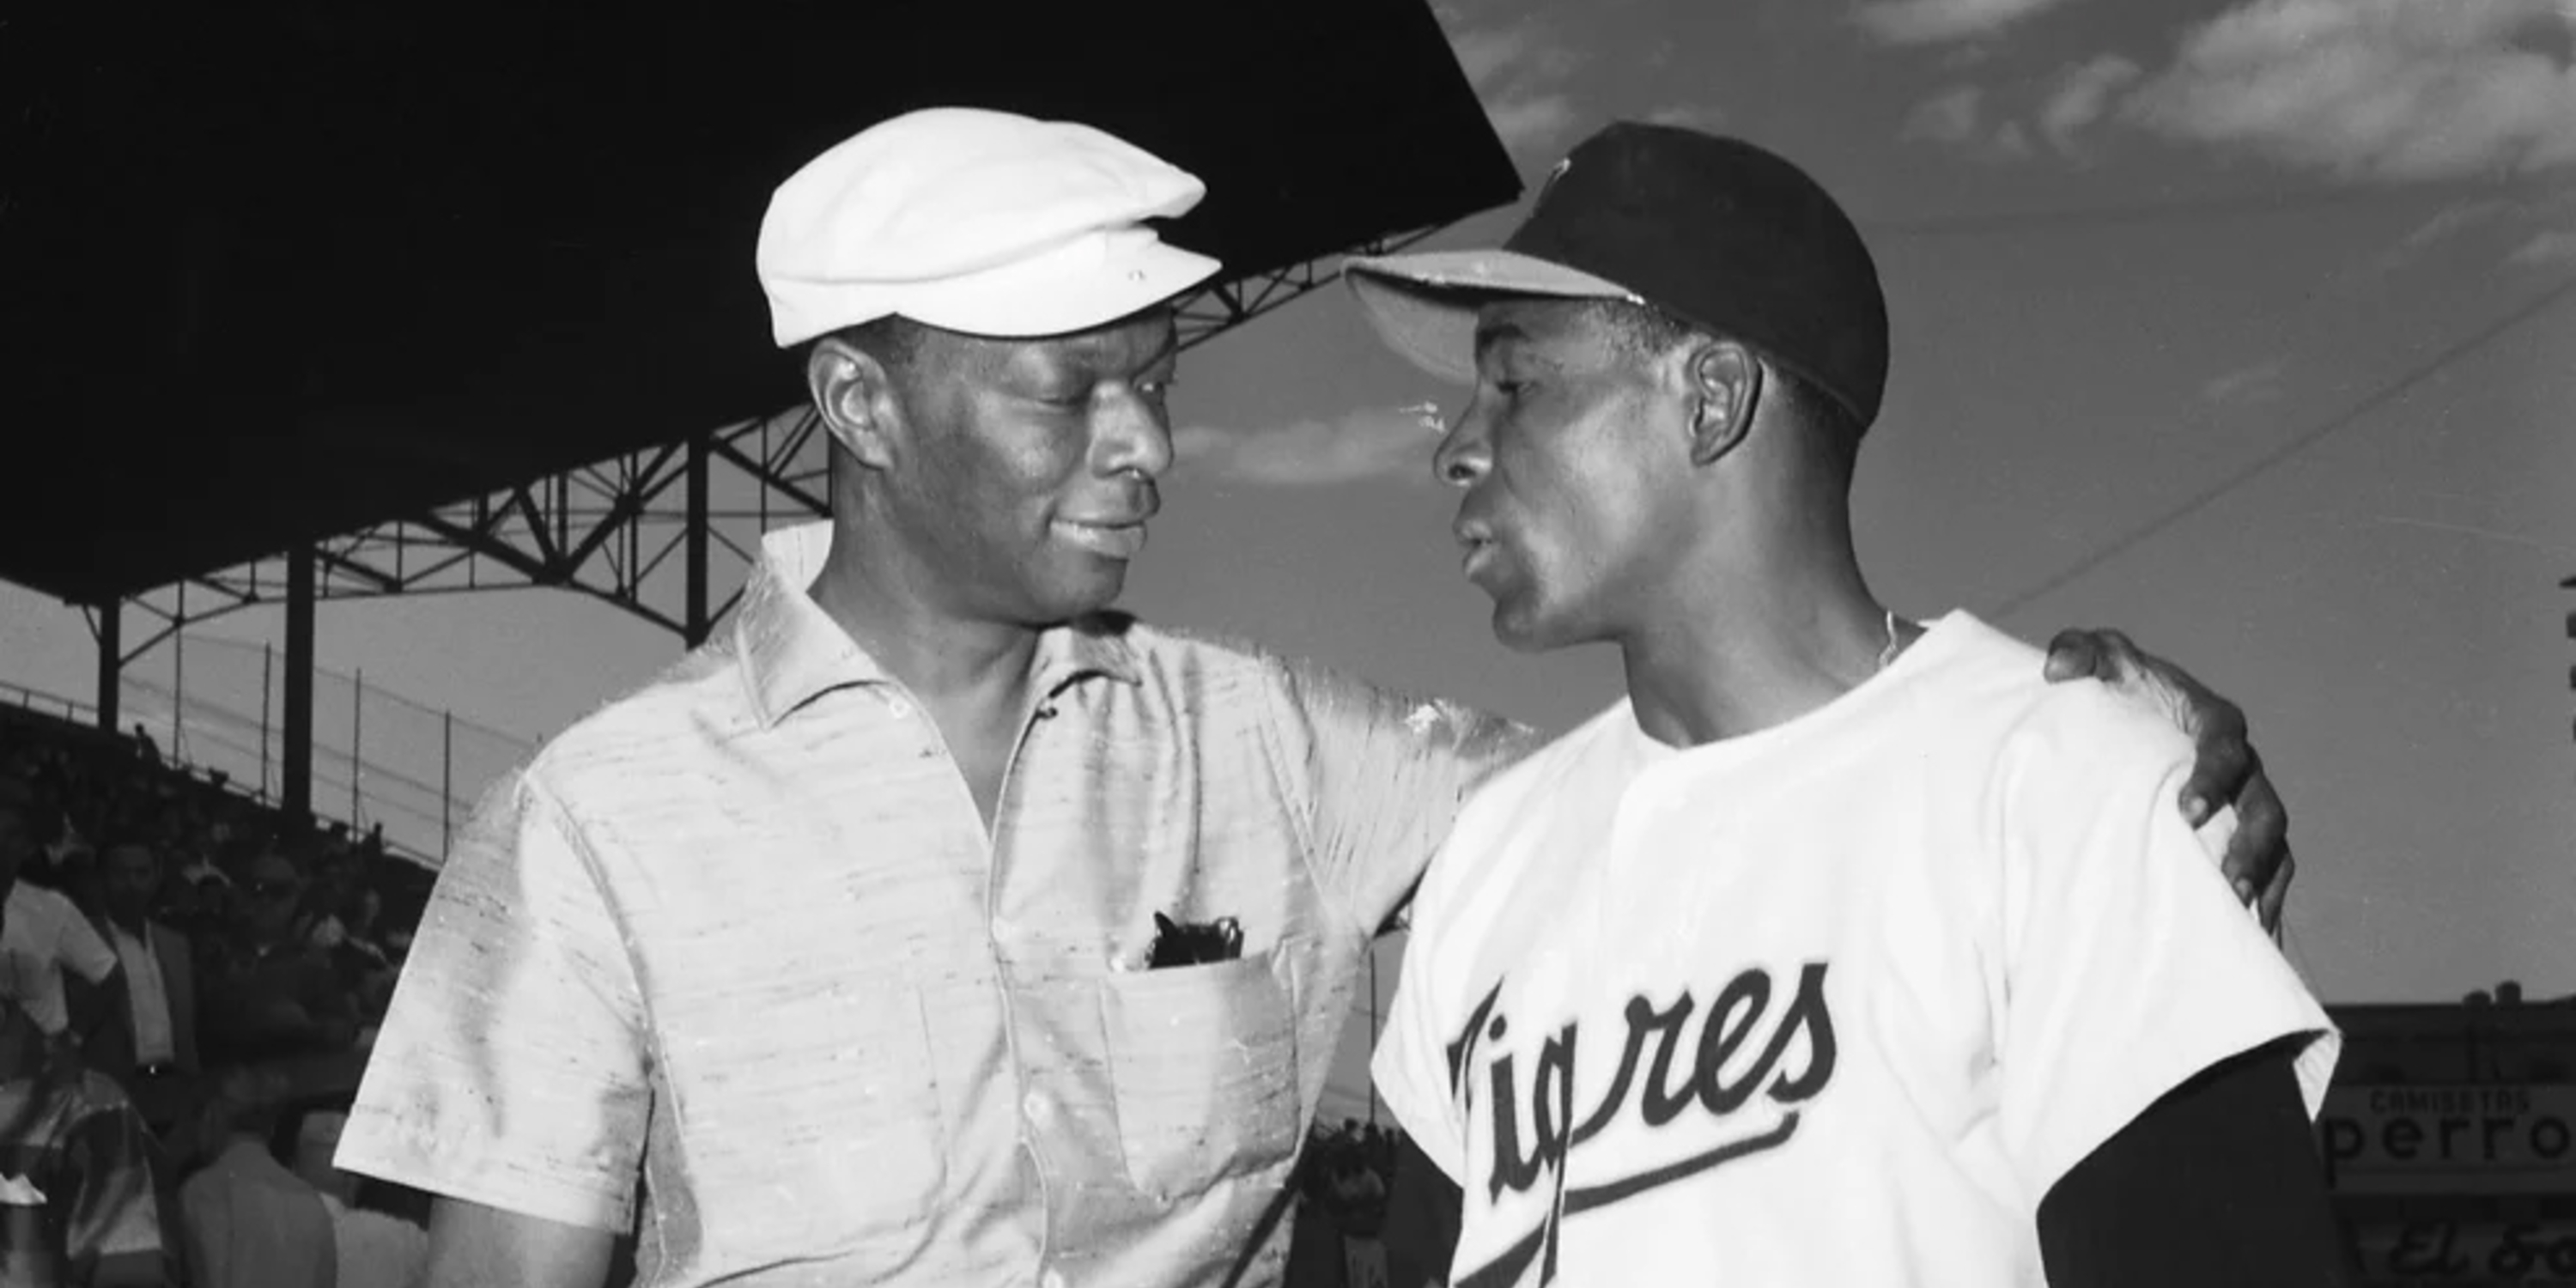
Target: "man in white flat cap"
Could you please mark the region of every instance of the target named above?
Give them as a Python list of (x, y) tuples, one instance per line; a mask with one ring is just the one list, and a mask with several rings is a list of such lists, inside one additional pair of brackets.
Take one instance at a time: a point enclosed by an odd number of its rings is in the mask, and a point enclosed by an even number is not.
[[(1182, 214), (1203, 196), (1199, 180), (1096, 129), (984, 111), (934, 108), (879, 124), (817, 158), (776, 191), (757, 252), (779, 346), (802, 346), (810, 396), (832, 437), (831, 520), (772, 534), (728, 634), (561, 734), (492, 792), (443, 869), (339, 1149), (338, 1166), (434, 1192), (432, 1285), (600, 1286), (619, 1234), (634, 1230), (640, 1285), (1113, 1285), (1278, 1283), (1287, 1246), (1285, 1190), (1375, 936), (1404, 902), (1470, 786), (1535, 744), (1523, 727), (1244, 648), (1144, 627), (1111, 612), (1173, 456), (1166, 405), (1178, 349), (1169, 299), (1214, 274), (1216, 262), (1162, 242), (1145, 221)], [(2077, 650), (2209, 725), (2207, 794), (2272, 801), (2232, 708), (2113, 640), (2079, 638)], [(2258, 888), (2286, 875), (2280, 825), (2254, 825), (2234, 870)]]

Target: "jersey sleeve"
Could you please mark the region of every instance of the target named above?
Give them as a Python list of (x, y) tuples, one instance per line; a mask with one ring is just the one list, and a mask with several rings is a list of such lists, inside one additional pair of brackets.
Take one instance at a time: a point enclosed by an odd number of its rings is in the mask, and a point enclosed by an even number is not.
[(1455, 1183), (1463, 1186), (1467, 1166), (1456, 1071), (1451, 1061), (1434, 959), (1440, 949), (1438, 921), (1417, 914), (1406, 941), (1397, 988), (1372, 1057), (1371, 1073), (1379, 1094), (1416, 1147)]
[(1997, 1069), (2004, 1137), (2034, 1199), (2166, 1093), (2222, 1060), (2288, 1037), (2298, 1041), (2297, 1067), (2311, 1118), (2320, 1107), (2340, 1044), (2323, 1009), (2228, 886), (2217, 865), (2233, 814), (2195, 834), (2177, 804), (2192, 752), (2178, 733), (2102, 693), (2070, 690), (2052, 696), (2008, 744), (1996, 781), (2003, 1011), (1997, 1033)]
[(341, 1169), (510, 1211), (595, 1229), (627, 1228), (651, 1103), (640, 991), (604, 892), (564, 809), (525, 775), (514, 775), (489, 794), (439, 875), (374, 1048), (336, 1155)]
[(1527, 726), (1451, 703), (1409, 698), (1321, 668), (1274, 660), (1271, 709), (1275, 756), (1305, 822), (1308, 857), (1324, 890), (1368, 933), (1379, 931), (1402, 909), (1470, 792), (1494, 773), (1536, 749), (1542, 739)]

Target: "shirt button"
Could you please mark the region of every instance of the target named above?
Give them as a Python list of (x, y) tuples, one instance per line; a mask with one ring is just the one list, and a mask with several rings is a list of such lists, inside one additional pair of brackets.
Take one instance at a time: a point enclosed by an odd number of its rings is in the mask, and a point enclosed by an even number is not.
[(889, 699), (887, 706), (890, 714), (898, 719), (907, 718), (911, 712), (911, 706), (908, 701), (899, 697)]
[(990, 923), (991, 936), (998, 941), (1013, 938), (1017, 932), (1017, 926), (1007, 918), (996, 916)]
[(1049, 1269), (1041, 1277), (1041, 1288), (1064, 1288), (1065, 1282), (1064, 1277), (1059, 1270)]
[(1050, 1104), (1043, 1095), (1035, 1091), (1031, 1091), (1024, 1096), (1022, 1103), (1023, 1113), (1031, 1123), (1042, 1125), (1047, 1121), (1050, 1115)]

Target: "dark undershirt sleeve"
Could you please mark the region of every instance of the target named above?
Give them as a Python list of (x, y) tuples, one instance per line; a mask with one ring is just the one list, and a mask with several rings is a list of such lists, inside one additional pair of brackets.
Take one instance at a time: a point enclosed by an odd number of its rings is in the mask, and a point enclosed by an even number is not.
[(2287, 1044), (2275, 1044), (2216, 1065), (2163, 1097), (2061, 1178), (2040, 1205), (2037, 1222), (2048, 1281), (2055, 1288), (2347, 1288), (2360, 1282), (2336, 1219)]

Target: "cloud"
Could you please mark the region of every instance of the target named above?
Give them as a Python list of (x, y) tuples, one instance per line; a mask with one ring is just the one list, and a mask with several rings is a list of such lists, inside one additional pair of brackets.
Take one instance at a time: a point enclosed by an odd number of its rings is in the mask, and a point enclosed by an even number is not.
[(1262, 430), (1240, 431), (1203, 427), (1186, 427), (1175, 434), (1175, 453), (1190, 472), (1224, 481), (1270, 487), (1333, 486), (1374, 479), (1431, 482), (1430, 459), (1437, 438), (1420, 410), (1386, 408), (1354, 411), (1336, 421), (1308, 420)]
[(2576, 267), (2576, 227), (2543, 231), (2508, 257), (2512, 263), (2557, 267), (2561, 266)]
[(2530, 211), (2522, 202), (2500, 199), (2476, 199), (2452, 203), (2417, 226), (2384, 252), (2376, 265), (2382, 273), (2399, 271), (2423, 257), (2435, 248), (2502, 223), (2517, 221)]
[(1962, 86), (1943, 92), (1917, 105), (1909, 114), (1899, 133), (1902, 140), (1925, 140), (1946, 144), (1965, 144), (1977, 135), (1983, 90), (1973, 86)]
[(2281, 395), (2281, 382), (2289, 366), (2285, 359), (2274, 359), (2224, 374), (2209, 381), (2203, 387), (2204, 396), (2214, 404), (2247, 404), (2273, 401)]
[(2507, 171), (2528, 172), (2576, 164), (2576, 66), (2570, 66), (2567, 32), (2576, 19), (2558, 0), (2253, 0), (2187, 32), (2172, 64), (2125, 102), (2123, 117), (2171, 139), (2244, 150), (2349, 179), (2394, 182), (2448, 179)]
[[(2429, 256), (2436, 248), (2459, 243), (2476, 243), (2505, 262), (2537, 266), (2576, 265), (2576, 187), (2566, 188), (2555, 194), (2473, 198), (2452, 202), (2405, 234), (2384, 252), (2377, 266), (2383, 272), (2399, 271)], [(2503, 255), (2505, 248), (2519, 243), (2519, 248)]]
[(1709, 132), (1719, 131), (1728, 119), (1726, 113), (1713, 106), (1697, 103), (1679, 103), (1657, 108), (1642, 118), (1649, 123), (1689, 128)]
[(2061, 0), (1870, 0), (1857, 9), (1854, 16), (1859, 25), (1886, 42), (1901, 44), (1930, 44), (1987, 35), (2065, 1)]
[(1514, 155), (1527, 159), (1549, 154), (1577, 120), (1579, 113), (1565, 86), (1584, 61), (1575, 48), (1534, 15), (1506, 23), (1480, 23), (1452, 4), (1434, 7), (1462, 70), (1478, 95), (1499, 138)]
[(2450, 238), (2491, 223), (2520, 209), (2517, 203), (2501, 200), (2475, 200), (2455, 204), (2440, 211), (2401, 240), (2396, 250), (2410, 256)]
[(2110, 108), (2115, 94), (2144, 75), (2142, 67), (2126, 58), (2107, 55), (2068, 69), (2057, 79), (2038, 115), (2039, 130), (2059, 153), (2071, 156), (2081, 153), (2076, 136), (2102, 118)]
[(1496, 132), (1508, 151), (1517, 156), (1530, 156), (1549, 150), (1551, 144), (1563, 136), (1575, 121), (1576, 111), (1570, 98), (1559, 93), (1531, 97), (1511, 98), (1487, 102), (1487, 114)]
[(1990, 130), (1983, 125), (1984, 90), (1975, 86), (1960, 86), (1938, 94), (1912, 108), (1899, 131), (1900, 141), (1920, 140), (1958, 148), (1988, 162), (2026, 158), (2034, 152), (2022, 124), (2008, 120)]

